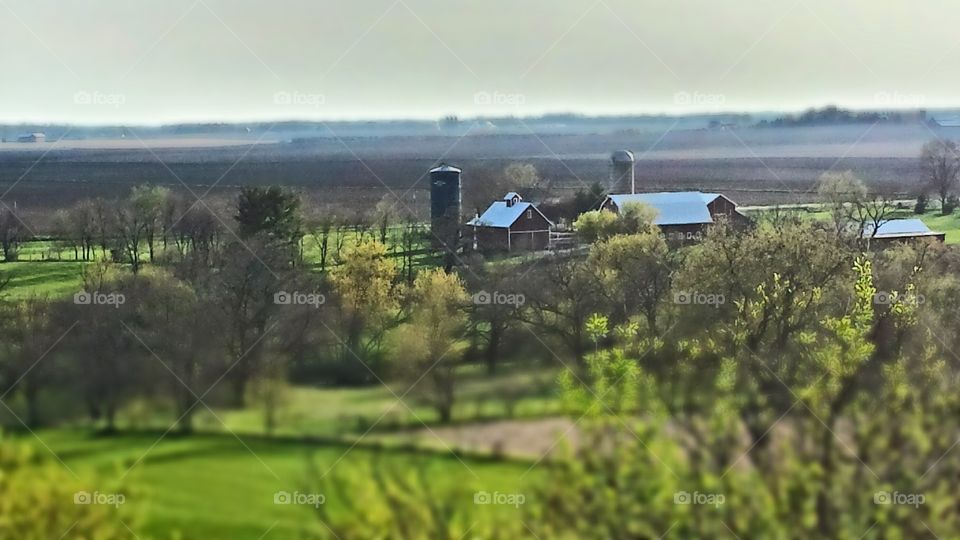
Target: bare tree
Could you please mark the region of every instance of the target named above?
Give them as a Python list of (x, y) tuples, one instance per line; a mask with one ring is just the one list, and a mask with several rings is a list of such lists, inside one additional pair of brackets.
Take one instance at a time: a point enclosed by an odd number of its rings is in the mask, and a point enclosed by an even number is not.
[(0, 245), (5, 262), (15, 262), (18, 258), (20, 244), (23, 238), (25, 228), (21, 220), (12, 208), (5, 205), (0, 209)]
[(923, 148), (921, 156), (921, 166), (930, 184), (930, 189), (936, 192), (941, 204), (942, 213), (947, 214), (949, 210), (948, 198), (956, 192), (958, 180), (960, 173), (960, 154), (959, 156), (957, 142), (938, 139), (927, 143)]

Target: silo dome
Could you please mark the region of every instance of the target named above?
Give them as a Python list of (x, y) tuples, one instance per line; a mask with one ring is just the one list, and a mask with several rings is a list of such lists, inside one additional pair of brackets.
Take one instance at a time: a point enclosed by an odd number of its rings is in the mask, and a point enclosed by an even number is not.
[(628, 150), (617, 150), (612, 153), (611, 157), (611, 161), (615, 163), (632, 163), (635, 161), (634, 156), (632, 152)]

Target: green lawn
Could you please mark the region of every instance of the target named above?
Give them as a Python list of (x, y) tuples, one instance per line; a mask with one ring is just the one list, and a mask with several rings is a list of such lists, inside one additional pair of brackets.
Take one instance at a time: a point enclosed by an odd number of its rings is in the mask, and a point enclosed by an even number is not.
[[(245, 437), (242, 442), (232, 435), (161, 436), (161, 432), (126, 434), (108, 437), (92, 435), (87, 431), (45, 430), (35, 435), (19, 434), (11, 438), (35, 446), (37, 454), (57, 464), (54, 453), (83, 479), (98, 478), (88, 486), (89, 491), (106, 490), (125, 476), (123, 492), (128, 495), (123, 511), (139, 516), (139, 533), (145, 538), (169, 538), (178, 531), (182, 538), (267, 539), (301, 538), (304, 533), (324, 530), (310, 506), (274, 505), (274, 494), (279, 491), (309, 493), (317, 492), (315, 478), (327, 472), (368, 466), (377, 451), (359, 446), (352, 449), (350, 444), (326, 445)], [(442, 493), (448, 489), (522, 492), (523, 476), (530, 464), (460, 459), (448, 453), (414, 454), (399, 450), (379, 451), (378, 467), (408, 470), (414, 462), (426, 464), (433, 488)], [(324, 502), (336, 512), (342, 505), (333, 495)], [(489, 511), (516, 512), (512, 507), (489, 507)]]
[(0, 281), (10, 279), (9, 283), (3, 293), (15, 298), (20, 298), (31, 295), (58, 297), (72, 295), (81, 289), (81, 277), (83, 266), (88, 263), (78, 262), (22, 262), (0, 263)]

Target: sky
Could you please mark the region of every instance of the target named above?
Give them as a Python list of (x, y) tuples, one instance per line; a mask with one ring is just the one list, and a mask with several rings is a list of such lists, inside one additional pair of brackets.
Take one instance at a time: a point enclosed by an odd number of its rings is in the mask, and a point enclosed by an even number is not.
[(832, 104), (856, 108), (960, 107), (960, 2), (949, 0), (187, 0), (0, 0), (0, 122), (44, 122), (153, 124), (192, 121), (236, 121), (298, 119), (430, 118), (559, 113), (612, 114), (793, 110)]

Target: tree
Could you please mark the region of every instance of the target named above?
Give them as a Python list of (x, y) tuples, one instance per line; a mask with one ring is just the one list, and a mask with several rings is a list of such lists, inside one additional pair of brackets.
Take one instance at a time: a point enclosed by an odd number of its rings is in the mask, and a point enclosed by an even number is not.
[(3, 383), (2, 394), (19, 393), (23, 398), (27, 409), (26, 422), (29, 427), (38, 427), (41, 423), (39, 404), (40, 392), (57, 381), (57, 375), (60, 371), (56, 365), (58, 352), (51, 349), (71, 327), (60, 328), (53, 314), (55, 306), (45, 298), (31, 297), (3, 306), (4, 323), (2, 329), (4, 337), (0, 367)]
[(269, 187), (243, 187), (237, 201), (235, 218), (238, 224), (241, 238), (247, 239), (257, 235), (263, 235), (270, 239), (292, 248), (298, 245), (302, 236), (302, 219), (300, 211), (300, 197), (296, 194), (276, 186)]
[(535, 335), (553, 336), (559, 339), (578, 364), (582, 364), (585, 350), (584, 326), (589, 316), (598, 310), (599, 298), (596, 279), (588, 263), (580, 257), (556, 255), (535, 263), (532, 269), (524, 270), (520, 275), (525, 278), (517, 287), (526, 293), (527, 308), (519, 312), (538, 331)]
[(671, 264), (672, 254), (660, 232), (647, 232), (630, 235), (618, 235), (593, 245), (590, 254), (590, 261), (600, 284), (597, 289), (614, 312), (614, 321), (618, 323), (627, 322), (634, 314), (640, 314), (645, 318), (648, 329), (655, 336), (660, 331), (657, 322), (662, 302), (670, 291), (673, 269)]
[(199, 399), (206, 390), (217, 362), (221, 342), (213, 336), (218, 336), (216, 321), (200, 301), (196, 293), (188, 284), (177, 279), (164, 270), (142, 273), (137, 283), (138, 290), (132, 304), (135, 316), (124, 322), (123, 331), (132, 333), (137, 343), (143, 346), (148, 354), (147, 364), (156, 361), (151, 371), (159, 374), (156, 379), (164, 382), (174, 404), (176, 427), (183, 432), (193, 431), (192, 417), (200, 404)]
[(520, 298), (516, 275), (517, 269), (510, 265), (488, 265), (482, 264), (464, 273), (470, 283), (470, 290), (477, 291), (474, 295), (486, 294), (486, 302), (473, 302), (470, 313), (471, 331), (475, 343), (482, 347), (482, 355), (488, 374), (494, 374), (503, 353), (503, 344), (512, 330), (518, 330), (517, 326), (523, 320), (520, 311), (524, 307), (516, 302), (507, 302), (493, 301), (492, 294), (513, 295), (514, 299)]
[(921, 167), (929, 182), (929, 186), (937, 195), (941, 203), (942, 212), (946, 214), (948, 198), (957, 191), (958, 177), (960, 173), (960, 156), (958, 156), (958, 147), (956, 142), (937, 139), (924, 145), (921, 155)]
[(282, 294), (289, 280), (287, 264), (289, 253), (285, 248), (261, 239), (251, 239), (243, 243), (235, 242), (226, 247), (221, 265), (202, 274), (198, 286), (201, 290), (202, 302), (215, 308), (216, 315), (223, 325), (222, 335), (227, 354), (226, 377), (232, 388), (232, 405), (241, 406), (246, 403), (248, 385), (260, 372), (266, 357), (267, 334), (274, 325), (278, 309), (277, 294)]
[(831, 215), (833, 231), (838, 238), (847, 239), (853, 233), (853, 240), (858, 243), (865, 240), (869, 242), (877, 233), (881, 225), (889, 220), (896, 210), (896, 205), (886, 196), (879, 194), (870, 194), (862, 180), (848, 171), (843, 173), (828, 173), (822, 176), (818, 185), (818, 191)]
[(512, 163), (505, 168), (503, 173), (507, 186), (514, 190), (519, 192), (525, 197), (535, 200), (541, 200), (548, 195), (550, 188), (550, 182), (542, 178), (534, 165), (522, 163)]
[[(378, 241), (368, 240), (344, 250), (341, 264), (330, 271), (330, 278), (338, 300), (339, 316), (339, 332), (334, 336), (338, 344), (341, 365), (353, 365), (359, 362), (370, 366), (371, 362), (375, 363), (383, 338), (392, 318), (395, 318), (399, 304), (396, 286), (397, 268), (387, 256), (386, 247)], [(349, 370), (355, 382), (369, 380), (370, 375), (367, 370)]]
[(150, 263), (155, 262), (155, 247), (159, 234), (166, 243), (166, 230), (164, 226), (165, 221), (164, 216), (169, 214), (168, 210), (171, 198), (169, 189), (159, 186), (140, 185), (134, 188), (130, 194), (131, 211), (137, 214), (137, 221), (142, 224), (143, 240), (146, 244)]
[(412, 383), (411, 389), (420, 395), (434, 407), (443, 423), (450, 422), (455, 398), (456, 368), (462, 355), (462, 339), (465, 333), (466, 319), (465, 308), (468, 298), (462, 283), (456, 275), (447, 273), (440, 268), (421, 272), (416, 278), (410, 292), (411, 302), (409, 321), (400, 327), (395, 335), (397, 346), (397, 359), (400, 369)]
[(0, 211), (0, 246), (4, 258), (4, 262), (14, 262), (18, 259), (20, 244), (23, 239), (24, 233), (24, 226), (20, 217), (16, 214), (15, 210), (4, 204)]
[(640, 202), (626, 203), (617, 213), (604, 209), (587, 212), (581, 215), (573, 225), (580, 236), (582, 241), (590, 243), (608, 238), (618, 234), (634, 234), (652, 231), (654, 227), (653, 222), (656, 216), (656, 211), (650, 206)]

